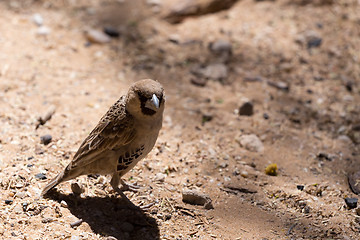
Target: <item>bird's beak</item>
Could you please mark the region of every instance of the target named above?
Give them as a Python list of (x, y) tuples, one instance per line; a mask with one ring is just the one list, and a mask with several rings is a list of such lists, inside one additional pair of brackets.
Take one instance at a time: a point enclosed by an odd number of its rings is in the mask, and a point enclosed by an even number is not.
[(155, 110), (159, 108), (160, 104), (158, 97), (154, 94), (153, 94), (151, 99), (147, 101), (145, 107), (147, 107), (147, 108)]

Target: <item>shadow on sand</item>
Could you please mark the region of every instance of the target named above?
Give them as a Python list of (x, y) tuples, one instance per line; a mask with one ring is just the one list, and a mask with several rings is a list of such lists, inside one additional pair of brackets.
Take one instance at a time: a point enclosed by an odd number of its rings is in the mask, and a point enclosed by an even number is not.
[(68, 208), (73, 215), (89, 224), (90, 227), (94, 233), (119, 239), (147, 239), (155, 240), (160, 239), (159, 234), (159, 229), (155, 219), (141, 210), (133, 209), (129, 209), (124, 201), (122, 201), (120, 197), (89, 197), (83, 198), (77, 197), (71, 194), (67, 195), (54, 191), (53, 191), (47, 196), (56, 201), (60, 202), (63, 200), (67, 202)]

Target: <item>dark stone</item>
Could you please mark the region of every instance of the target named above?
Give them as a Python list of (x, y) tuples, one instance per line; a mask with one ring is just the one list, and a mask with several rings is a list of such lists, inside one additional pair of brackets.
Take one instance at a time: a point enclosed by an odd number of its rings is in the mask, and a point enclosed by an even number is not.
[(357, 206), (358, 199), (356, 198), (345, 198), (345, 202), (347, 206), (351, 209), (356, 208)]
[(297, 185), (297, 189), (301, 191), (303, 191), (304, 187), (304, 185)]
[(354, 173), (349, 175), (348, 177), (348, 181), (351, 189), (355, 194), (360, 194), (360, 183), (359, 185), (360, 179), (360, 171), (358, 171)]
[(192, 84), (193, 84), (200, 87), (204, 87), (206, 85), (207, 81), (205, 78), (191, 78), (191, 80), (190, 80)]
[(13, 200), (5, 200), (5, 204), (9, 205), (13, 203)]
[(41, 135), (40, 140), (42, 144), (47, 145), (52, 141), (52, 136), (48, 134), (42, 136)]
[(209, 114), (203, 114), (202, 119), (202, 123), (203, 125), (207, 122), (211, 121), (213, 118), (213, 116)]
[(308, 39), (307, 43), (307, 47), (308, 49), (312, 48), (316, 48), (319, 47), (322, 43), (322, 38), (318, 37), (312, 37)]
[(28, 211), (27, 210), (28, 204), (29, 203), (26, 202), (22, 203), (22, 207), (24, 212)]
[(44, 180), (47, 179), (46, 175), (42, 173), (39, 173), (35, 175), (35, 178), (40, 180)]
[(332, 156), (326, 153), (322, 152), (319, 152), (317, 156), (318, 160), (323, 160), (332, 161), (334, 157), (335, 156)]
[(263, 117), (265, 120), (269, 119), (269, 116), (266, 112), (265, 114), (264, 112)]
[(106, 26), (106, 28), (105, 26), (103, 30), (104, 32), (104, 33), (111, 37), (116, 38), (118, 38), (120, 35), (119, 31), (116, 29), (112, 27), (108, 26)]
[(249, 116), (253, 115), (254, 110), (252, 109), (254, 108), (252, 103), (250, 102), (245, 102), (239, 109), (239, 115), (244, 116)]

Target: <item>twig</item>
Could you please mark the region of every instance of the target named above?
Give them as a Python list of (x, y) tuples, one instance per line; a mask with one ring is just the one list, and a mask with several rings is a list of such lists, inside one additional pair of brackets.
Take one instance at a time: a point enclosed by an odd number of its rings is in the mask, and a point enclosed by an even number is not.
[(291, 234), (292, 229), (298, 224), (296, 223), (292, 225), (289, 229), (286, 235), (287, 235), (287, 236)]
[(173, 212), (175, 212), (175, 209), (167, 197), (165, 197), (166, 200), (170, 206)]

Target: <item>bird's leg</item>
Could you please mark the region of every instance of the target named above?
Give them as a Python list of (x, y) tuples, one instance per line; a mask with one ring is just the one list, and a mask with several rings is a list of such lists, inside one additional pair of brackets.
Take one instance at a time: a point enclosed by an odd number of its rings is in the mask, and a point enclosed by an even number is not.
[(118, 186), (121, 180), (118, 174), (115, 173), (112, 177), (110, 183), (112, 187), (116, 192), (120, 194), (120, 195), (126, 202), (128, 206), (132, 209), (138, 209), (145, 210), (155, 204), (153, 203), (146, 205), (138, 207), (132, 203)]
[(129, 191), (138, 192), (140, 188), (139, 186), (128, 183), (127, 183), (123, 180), (120, 178), (120, 182), (122, 185), (121, 190), (124, 191)]

